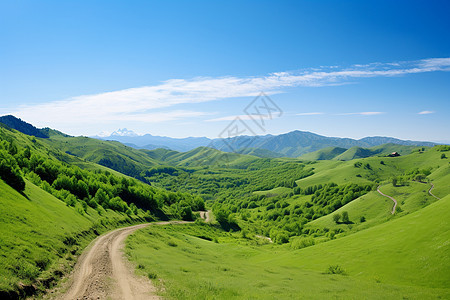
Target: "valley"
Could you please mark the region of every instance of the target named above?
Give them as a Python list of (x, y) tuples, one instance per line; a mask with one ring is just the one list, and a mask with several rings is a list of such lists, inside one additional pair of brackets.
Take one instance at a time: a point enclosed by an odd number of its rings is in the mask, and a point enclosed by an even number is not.
[[(414, 299), (450, 297), (448, 268), (449, 262), (450, 163), (447, 158), (450, 146), (442, 145), (423, 146), (386, 144), (365, 148), (325, 148), (296, 157), (263, 157), (240, 153), (230, 153), (202, 146), (185, 152), (163, 149), (136, 149), (117, 142), (70, 136), (52, 129), (39, 129), (20, 120), (0, 126), (0, 150), (1, 162), (0, 199), (2, 207), (0, 234), (0, 295), (2, 299), (34, 298), (55, 299), (95, 298), (130, 299), (166, 298), (171, 299), (313, 298)], [(388, 156), (397, 151), (399, 156)]]

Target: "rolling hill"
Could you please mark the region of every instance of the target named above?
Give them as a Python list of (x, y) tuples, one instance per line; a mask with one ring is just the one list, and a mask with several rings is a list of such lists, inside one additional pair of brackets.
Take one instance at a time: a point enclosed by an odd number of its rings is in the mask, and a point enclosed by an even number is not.
[[(264, 243), (258, 238), (243, 237), (235, 234), (231, 237), (212, 230), (205, 226), (184, 225), (183, 227), (148, 228), (132, 235), (127, 241), (127, 252), (130, 258), (140, 268), (136, 271), (158, 279), (153, 282), (164, 281), (164, 287), (159, 291), (162, 296), (187, 299), (201, 298), (230, 299), (255, 298), (260, 299), (291, 299), (295, 298), (324, 299), (336, 298), (341, 299), (437, 299), (450, 297), (448, 265), (450, 265), (448, 237), (450, 233), (450, 227), (447, 220), (450, 216), (450, 196), (447, 196), (423, 209), (411, 214), (348, 236), (296, 250)], [(207, 236), (216, 236), (217, 242), (206, 240)], [(262, 246), (254, 246), (262, 242)]]
[[(0, 216), (0, 299), (14, 299), (23, 298), (27, 295), (39, 293), (52, 286), (60, 277), (69, 272), (77, 256), (88, 243), (99, 234), (107, 230), (135, 223), (141, 223), (159, 219), (193, 219), (192, 210), (204, 209), (203, 199), (185, 193), (173, 193), (159, 188), (153, 187), (106, 167), (84, 159), (82, 154), (93, 155), (86, 149), (99, 151), (99, 156), (95, 158), (86, 156), (93, 161), (106, 158), (105, 153), (109, 153), (113, 158), (122, 155), (139, 167), (137, 160), (141, 159), (142, 166), (152, 159), (144, 153), (132, 148), (128, 153), (126, 147), (117, 142), (109, 143), (82, 137), (76, 138), (67, 136), (48, 129), (49, 136), (45, 138), (27, 135), (2, 124), (0, 128), (0, 205), (2, 209)], [(66, 148), (77, 152), (80, 156), (68, 154)], [(129, 166), (125, 165), (125, 169), (130, 170)]]
[(314, 161), (315, 160), (331, 160), (335, 158), (337, 156), (347, 151), (347, 149), (346, 148), (334, 147), (327, 147), (316, 151), (305, 154), (299, 157), (301, 159)]
[(311, 160), (337, 160), (344, 161), (356, 159), (361, 158), (365, 158), (373, 156), (386, 156), (394, 152), (404, 155), (409, 154), (416, 150), (424, 148), (425, 147), (421, 147), (395, 144), (391, 143), (387, 143), (382, 145), (374, 146), (370, 148), (364, 148), (355, 146), (348, 149), (336, 147), (330, 147), (326, 148), (302, 155), (298, 159)]

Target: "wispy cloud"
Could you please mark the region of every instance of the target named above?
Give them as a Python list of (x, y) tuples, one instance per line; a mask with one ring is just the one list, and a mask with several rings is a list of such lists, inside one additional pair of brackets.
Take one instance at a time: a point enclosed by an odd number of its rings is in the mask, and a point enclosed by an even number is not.
[(305, 116), (318, 115), (322, 115), (325, 113), (321, 112), (306, 112), (304, 113), (298, 113), (295, 115), (300, 116)]
[[(29, 106), (22, 106), (12, 113), (24, 119), (37, 125), (45, 126), (49, 125), (57, 127), (63, 125), (68, 126), (82, 122), (94, 124), (127, 120), (150, 122), (201, 116), (202, 112), (175, 111), (157, 114), (156, 109), (168, 108), (181, 104), (198, 103), (236, 97), (242, 97), (255, 96), (263, 91), (270, 95), (282, 92), (288, 88), (301, 86), (314, 87), (345, 84), (358, 78), (387, 77), (438, 71), (450, 71), (450, 58), (433, 58), (415, 61), (411, 61), (357, 65), (345, 68), (334, 66), (316, 68), (293, 72), (281, 72), (269, 74), (265, 76), (245, 77), (230, 77), (208, 78), (202, 77), (191, 79), (177, 79), (169, 80), (157, 85), (133, 88), (110, 92), (79, 96), (64, 100)], [(356, 113), (357, 114), (379, 114), (379, 112)]]
[(436, 112), (432, 111), (424, 110), (426, 111), (422, 111), (418, 113), (419, 115), (432, 114)]
[(386, 113), (384, 112), (374, 112), (370, 111), (368, 112), (358, 112), (346, 113), (336, 114), (339, 115), (360, 115), (365, 116), (378, 115)]

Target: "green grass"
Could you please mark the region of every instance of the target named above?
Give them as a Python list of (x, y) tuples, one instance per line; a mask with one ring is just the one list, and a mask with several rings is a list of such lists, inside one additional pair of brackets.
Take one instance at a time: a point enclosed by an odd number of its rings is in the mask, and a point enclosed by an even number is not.
[(118, 142), (110, 141), (105, 141), (84, 137), (70, 137), (57, 134), (51, 135), (49, 139), (39, 139), (40, 142), (48, 147), (67, 153), (70, 159), (79, 161), (79, 158), (108, 167), (127, 175), (136, 176), (142, 171), (160, 164), (142, 150), (138, 150), (124, 145)]
[(300, 159), (309, 160), (330, 160), (343, 153), (347, 151), (347, 149), (346, 148), (334, 147), (328, 147), (316, 151), (305, 154), (299, 157)]
[(376, 146), (369, 148), (364, 148), (355, 146), (348, 149), (336, 147), (329, 147), (325, 148), (312, 152), (303, 155), (299, 158), (306, 160), (335, 160), (344, 161), (373, 156), (385, 156), (391, 153), (396, 152), (402, 155), (410, 154), (414, 150), (419, 147), (413, 146), (398, 145), (396, 144), (389, 143), (378, 146)]
[(22, 195), (0, 180), (0, 204), (2, 208), (0, 219), (0, 292), (18, 293), (23, 292), (24, 288), (34, 286), (41, 290), (52, 283), (64, 273), (68, 271), (74, 262), (76, 257), (81, 251), (96, 235), (110, 228), (120, 226), (121, 223), (128, 224), (133, 221), (126, 216), (109, 210), (101, 216), (94, 210), (89, 208), (87, 213), (80, 214), (76, 208), (69, 207), (63, 202), (30, 183), (26, 181), (26, 189)]
[(450, 245), (449, 241), (450, 231), (450, 224), (448, 220), (450, 216), (450, 195), (416, 212), (340, 239), (335, 240), (297, 251), (294, 255), (286, 254), (276, 259), (274, 263), (286, 266), (294, 264), (302, 268), (310, 270), (322, 270), (332, 264), (339, 264), (347, 271), (350, 276), (370, 281), (377, 281), (381, 283), (389, 283), (407, 286), (442, 289), (447, 289), (444, 294), (449, 295), (448, 284), (450, 277), (448, 270), (450, 266)]
[[(383, 193), (393, 197), (398, 201), (398, 207), (402, 209), (396, 213), (394, 217), (391, 213), (394, 204), (393, 201), (381, 195), (377, 191), (373, 191), (355, 200), (340, 208), (333, 213), (312, 221), (307, 224), (307, 228), (317, 228), (340, 229), (346, 232), (355, 232), (360, 230), (369, 228), (375, 225), (383, 223), (394, 218), (414, 212), (436, 201), (437, 200), (427, 193), (431, 185), (412, 181), (408, 185), (395, 187), (391, 184), (384, 184), (379, 188)], [(348, 212), (351, 224), (336, 223), (333, 219), (333, 214), (341, 214), (345, 211)], [(365, 222), (361, 222), (361, 217), (365, 217)]]
[(402, 211), (400, 214), (408, 213), (413, 212), (437, 200), (429, 195), (428, 191), (431, 187), (429, 184), (416, 182), (412, 181), (413, 182), (408, 182), (408, 185), (395, 187), (391, 184), (384, 185), (379, 188), (383, 193), (393, 197), (393, 198), (397, 200), (398, 204)]
[[(373, 226), (387, 221), (392, 218), (391, 212), (393, 203), (390, 199), (382, 196), (375, 191), (372, 191), (365, 195), (356, 199), (355, 200), (340, 208), (335, 212), (312, 221), (305, 226), (308, 228), (327, 228), (331, 230), (336, 229), (340, 229), (346, 232), (353, 232), (369, 228)], [(333, 214), (341, 214), (345, 211), (348, 212), (350, 221), (354, 224), (341, 224), (343, 223), (336, 224), (333, 219)], [(365, 217), (365, 222), (360, 222), (361, 217)]]
[[(371, 157), (349, 161), (318, 161), (312, 165), (314, 168), (314, 175), (296, 181), (297, 185), (303, 188), (311, 185), (322, 184), (329, 182), (334, 182), (338, 184), (342, 184), (350, 182), (359, 183), (382, 182), (416, 168), (423, 169), (427, 169), (431, 168), (433, 172), (440, 171), (439, 169), (448, 167), (449, 163), (448, 159), (439, 159), (442, 153), (435, 147), (424, 150), (426, 152), (414, 152), (408, 155), (397, 157)], [(434, 176), (430, 175), (431, 180), (437, 179), (443, 176)], [(354, 167), (357, 162), (361, 163), (362, 167)], [(363, 167), (367, 164), (370, 164), (370, 169)]]
[[(450, 297), (450, 290), (448, 286), (450, 275), (447, 271), (450, 265), (450, 245), (448, 238), (450, 234), (450, 225), (447, 221), (450, 216), (450, 196), (416, 212), (343, 238), (294, 251), (285, 246), (266, 245), (258, 247), (249, 241), (246, 245), (233, 242), (233, 235), (217, 232), (209, 227), (192, 225), (158, 227), (153, 226), (137, 232), (127, 239), (127, 254), (139, 267), (137, 272), (156, 277), (155, 284), (160, 287), (160, 293), (171, 299), (282, 299), (303, 298), (376, 299), (383, 298), (394, 299), (403, 298), (414, 299)], [(220, 244), (197, 237), (203, 229), (205, 235), (218, 234)], [(340, 274), (329, 275), (330, 270), (338, 270)]]

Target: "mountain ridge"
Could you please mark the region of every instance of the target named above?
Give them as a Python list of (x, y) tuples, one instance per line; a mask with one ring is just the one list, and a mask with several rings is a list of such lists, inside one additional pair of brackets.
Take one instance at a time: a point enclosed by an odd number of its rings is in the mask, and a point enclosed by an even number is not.
[(172, 138), (168, 137), (154, 136), (149, 134), (137, 137), (121, 136), (116, 136), (102, 137), (103, 140), (115, 140), (135, 148), (153, 150), (159, 148), (164, 148), (172, 150), (185, 152), (204, 146), (211, 147), (225, 152), (250, 153), (260, 157), (298, 157), (302, 155), (330, 147), (349, 149), (353, 147), (369, 148), (386, 144), (394, 144), (408, 146), (424, 146), (431, 147), (438, 144), (433, 142), (423, 141), (402, 140), (397, 138), (379, 136), (365, 137), (360, 139), (329, 137), (306, 131), (295, 130), (290, 132), (278, 135), (246, 136), (239, 136), (223, 139), (219, 138), (211, 139), (204, 137)]
[[(421, 141), (403, 140), (391, 137), (375, 136), (358, 139), (334, 137), (329, 137), (310, 132), (297, 130), (278, 135), (244, 136), (239, 136), (228, 138), (218, 138), (212, 139), (205, 137), (197, 137), (175, 138), (160, 136), (154, 136), (150, 134), (138, 135), (130, 130), (123, 128), (106, 137), (94, 136), (93, 138), (100, 140), (113, 140), (136, 149), (141, 149), (154, 150), (159, 148), (163, 148), (182, 152), (186, 152), (199, 147), (208, 147), (227, 152), (243, 153), (245, 154), (249, 153), (261, 157), (290, 157), (294, 158), (326, 148), (333, 147), (348, 149), (353, 147), (368, 148), (379, 146), (387, 143), (408, 146), (424, 146), (431, 147), (438, 144), (433, 142)], [(48, 138), (50, 134), (63, 134), (57, 131), (47, 128), (43, 129), (39, 129), (28, 123), (10, 115), (0, 117), (0, 122), (23, 133), (40, 137)]]

